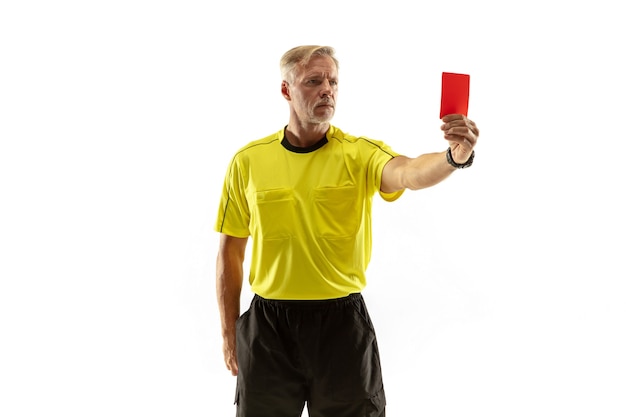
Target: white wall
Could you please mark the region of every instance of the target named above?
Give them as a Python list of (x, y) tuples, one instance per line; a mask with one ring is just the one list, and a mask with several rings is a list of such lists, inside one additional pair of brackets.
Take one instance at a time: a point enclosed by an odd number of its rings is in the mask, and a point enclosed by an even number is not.
[(227, 2), (126, 0), (102, 2), (8, 1), (0, 5), (0, 350), (0, 415), (12, 417), (57, 414), (68, 416), (233, 416), (234, 378), (224, 369), (214, 290), (214, 265), (218, 235), (212, 231), (225, 167), (235, 149), (286, 124), (288, 108), (279, 93), (278, 59), (285, 50), (302, 43), (334, 45), (341, 61), (341, 91), (334, 123), (346, 131), (381, 139), (408, 155), (445, 149), (438, 118), (441, 71), (468, 72), (472, 78), (469, 115), (482, 130), (474, 166), (432, 189), (407, 194), (394, 204), (375, 202), (375, 252), (365, 295), (379, 335), (390, 416), (625, 416), (626, 368), (624, 235), (625, 69), (621, 51), (626, 34), (615, 2), (426, 2), (254, 1)]

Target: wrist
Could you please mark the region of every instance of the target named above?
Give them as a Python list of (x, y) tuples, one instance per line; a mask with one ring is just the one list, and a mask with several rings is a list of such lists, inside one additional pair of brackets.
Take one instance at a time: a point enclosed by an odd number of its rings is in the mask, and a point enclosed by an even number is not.
[(446, 157), (447, 161), (450, 165), (456, 169), (462, 169), (470, 167), (473, 163), (475, 153), (473, 149), (471, 154), (469, 158), (463, 163), (458, 163), (453, 159), (452, 155), (451, 148), (449, 147), (446, 152)]

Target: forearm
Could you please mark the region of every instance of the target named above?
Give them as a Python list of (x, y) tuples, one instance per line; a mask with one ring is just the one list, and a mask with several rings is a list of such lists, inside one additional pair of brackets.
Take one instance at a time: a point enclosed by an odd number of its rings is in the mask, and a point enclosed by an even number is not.
[(383, 182), (381, 188), (383, 192), (392, 192), (404, 189), (417, 190), (429, 187), (437, 184), (447, 178), (456, 169), (447, 162), (446, 156), (446, 152), (424, 154), (414, 158), (410, 158), (403, 156), (399, 156), (391, 160), (387, 165), (383, 174)]
[(444, 152), (424, 154), (416, 158), (410, 160), (405, 175), (405, 188), (413, 190), (426, 188), (437, 184), (451, 175), (456, 169), (447, 162), (445, 150)]
[(226, 338), (234, 338), (235, 332), (235, 323), (240, 314), (240, 302), (242, 275), (241, 271), (234, 271), (230, 268), (224, 267), (221, 273), (218, 271), (216, 285), (218, 306), (220, 313), (222, 336)]
[(226, 338), (234, 338), (235, 332), (235, 323), (240, 314), (240, 300), (243, 278), (243, 248), (237, 246), (233, 246), (229, 241), (235, 238), (224, 237), (223, 235), (217, 260), (216, 281), (216, 292), (221, 321), (222, 335)]

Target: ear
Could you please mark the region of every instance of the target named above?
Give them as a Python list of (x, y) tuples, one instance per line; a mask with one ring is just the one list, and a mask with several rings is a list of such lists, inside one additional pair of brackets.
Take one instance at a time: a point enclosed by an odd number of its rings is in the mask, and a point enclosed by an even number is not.
[(290, 101), (291, 99), (289, 89), (289, 84), (285, 81), (283, 80), (281, 84), (281, 93), (286, 100)]

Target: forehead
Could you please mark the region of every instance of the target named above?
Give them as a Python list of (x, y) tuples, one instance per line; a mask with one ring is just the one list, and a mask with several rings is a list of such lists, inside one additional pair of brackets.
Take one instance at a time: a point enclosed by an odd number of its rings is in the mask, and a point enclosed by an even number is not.
[(329, 77), (337, 77), (337, 68), (334, 61), (331, 57), (324, 55), (320, 56), (313, 56), (306, 65), (298, 64), (298, 75), (305, 76), (315, 74), (321, 74), (325, 75)]

